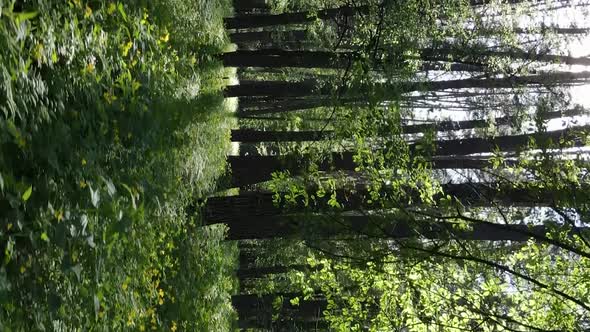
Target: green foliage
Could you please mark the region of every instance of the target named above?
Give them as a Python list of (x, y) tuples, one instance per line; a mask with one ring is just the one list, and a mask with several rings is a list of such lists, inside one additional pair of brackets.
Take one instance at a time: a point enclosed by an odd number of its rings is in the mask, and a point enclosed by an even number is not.
[[(408, 242), (399, 244), (411, 250), (405, 254), (389, 255), (385, 263), (379, 264), (372, 261), (360, 261), (329, 258), (310, 258), (310, 263), (321, 267), (300, 284), (301, 289), (314, 289), (325, 295), (329, 303), (324, 315), (333, 331), (374, 331), (408, 329), (415, 331), (428, 331), (435, 327), (445, 330), (472, 330), (476, 327), (483, 330), (514, 329), (583, 330), (587, 312), (558, 293), (560, 291), (583, 302), (586, 298), (588, 258), (573, 259), (567, 252), (556, 252), (555, 248), (530, 241), (514, 249), (510, 245), (467, 243), (453, 245), (417, 246)], [(500, 269), (480, 263), (479, 255), (489, 262), (493, 261)], [(543, 288), (518, 275), (543, 284)], [(421, 250), (428, 252), (426, 256), (420, 255)]]
[(223, 243), (224, 228), (205, 230), (197, 228), (198, 216), (186, 215), (186, 206), (197, 197), (212, 190), (216, 179), (223, 171), (229, 124), (225, 114), (227, 107), (219, 93), (223, 83), (223, 73), (212, 57), (226, 43), (221, 19), (227, 4), (204, 1), (185, 2), (181, 1), (8, 1), (0, 0), (0, 241), (4, 255), (0, 273), (0, 330), (121, 330), (176, 329), (195, 330), (230, 329), (231, 309), (227, 295), (235, 286), (229, 276), (235, 249)]

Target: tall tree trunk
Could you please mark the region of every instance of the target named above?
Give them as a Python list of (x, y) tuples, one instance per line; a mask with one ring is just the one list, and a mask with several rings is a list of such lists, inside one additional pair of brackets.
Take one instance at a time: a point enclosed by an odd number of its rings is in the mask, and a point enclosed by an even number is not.
[(368, 12), (369, 7), (365, 6), (354, 7), (348, 6), (342, 6), (344, 7), (326, 9), (315, 12), (310, 12), (308, 11), (278, 14), (258, 15), (247, 15), (225, 18), (224, 21), (226, 28), (231, 29), (246, 29), (255, 28), (278, 25), (297, 24), (312, 22), (318, 18), (324, 20), (334, 20), (342, 17), (353, 16), (359, 13)]
[[(299, 24), (313, 22), (318, 18), (324, 20), (336, 20), (361, 14), (369, 13), (370, 6), (341, 6), (343, 7), (325, 9), (314, 11), (295, 12), (278, 14), (256, 15), (240, 15), (233, 17), (225, 18), (224, 22), (227, 29), (247, 29), (271, 26), (293, 24)], [(471, 6), (487, 4), (489, 0), (470, 0)]]
[(289, 31), (266, 31), (244, 32), (230, 34), (230, 41), (237, 45), (238, 50), (257, 50), (264, 49), (303, 50), (308, 49), (321, 48), (321, 46), (318, 42), (308, 37), (306, 30), (293, 30)]
[[(479, 153), (492, 153), (497, 149), (503, 152), (515, 152), (526, 149), (529, 143), (534, 140), (538, 144), (537, 148), (545, 147), (560, 148), (567, 146), (579, 147), (585, 144), (581, 131), (589, 131), (589, 126), (558, 130), (544, 133), (538, 133), (496, 137), (497, 138), (473, 138), (448, 140), (435, 142), (434, 153), (435, 157), (432, 161), (432, 168), (475, 168), (480, 169), (489, 165), (486, 161), (479, 158), (460, 158), (446, 159), (437, 157), (448, 156), (462, 156)], [(274, 156), (229, 156), (228, 160), (232, 173), (231, 186), (242, 186), (262, 182), (270, 179), (272, 172), (283, 170), (287, 170), (293, 175), (302, 174), (313, 160), (309, 157), (301, 156), (302, 157), (292, 156), (283, 158)], [(340, 170), (353, 170), (358, 166), (353, 161), (354, 152), (345, 152), (341, 153), (334, 153), (319, 163), (317, 168), (321, 171)], [(410, 145), (410, 151), (417, 151), (418, 145)]]
[(234, 0), (233, 5), (234, 11), (239, 14), (249, 13), (258, 11), (259, 12), (267, 11), (269, 8), (266, 0)]
[(252, 143), (270, 141), (278, 142), (293, 141), (301, 142), (304, 141), (317, 141), (329, 139), (334, 137), (333, 131), (262, 131), (247, 129), (231, 130), (231, 142), (237, 142)]
[[(293, 141), (297, 142), (308, 141), (317, 141), (335, 138), (334, 132), (329, 130), (319, 131), (262, 131), (250, 129), (237, 129), (231, 131), (231, 140), (234, 142), (252, 143), (270, 141), (278, 142)], [(490, 124), (490, 120), (474, 120), (452, 121), (441, 121), (434, 123), (406, 125), (402, 126), (402, 131), (407, 134), (411, 134), (422, 133), (430, 130), (439, 131), (446, 131), (481, 128), (487, 128)], [(572, 109), (563, 112), (557, 111), (544, 113), (540, 115), (539, 119), (546, 120), (554, 119), (564, 117), (582, 115), (582, 109)], [(507, 116), (494, 119), (495, 125), (509, 125), (515, 122), (518, 118), (514, 116)]]
[(287, 99), (280, 99), (272, 102), (266, 101), (259, 101), (261, 102), (251, 101), (243, 104), (240, 99), (239, 109), (236, 116), (240, 118), (247, 116), (280, 113), (324, 107), (343, 105), (367, 105), (366, 101), (359, 98), (338, 98), (338, 99), (322, 97), (311, 97), (307, 98)]
[[(256, 218), (263, 216), (272, 216), (281, 214), (288, 211), (305, 210), (309, 210), (314, 211), (318, 210), (335, 209), (331, 206), (330, 197), (316, 197), (315, 201), (307, 200), (301, 196), (293, 198), (293, 202), (287, 202), (283, 199), (278, 202), (276, 200), (275, 194), (268, 192), (249, 192), (244, 194), (220, 197), (210, 197), (202, 210), (202, 214), (206, 223), (224, 223), (233, 220), (245, 218), (249, 216), (253, 218), (252, 223), (253, 227), (266, 227), (270, 226), (263, 222), (257, 223)], [(338, 203), (346, 209), (358, 209), (365, 205), (366, 191), (352, 193), (350, 190), (342, 190), (338, 189), (337, 194), (339, 201)], [(309, 194), (313, 195), (316, 196), (316, 190), (310, 189)]]
[[(231, 187), (241, 187), (258, 183), (270, 180), (272, 172), (281, 171), (289, 171), (291, 175), (295, 176), (304, 173), (308, 166), (312, 161), (309, 156), (302, 156), (298, 157), (288, 156), (228, 156), (228, 161), (232, 175), (230, 183)], [(451, 158), (441, 158), (432, 160), (432, 166), (436, 169), (483, 169), (490, 166), (490, 162), (487, 158), (467, 157), (455, 157)], [(333, 153), (330, 158), (325, 159), (318, 164), (318, 170), (323, 171), (339, 170), (346, 171), (354, 171), (357, 166), (353, 161), (353, 153), (349, 152), (342, 153)]]
[[(287, 170), (293, 175), (301, 174), (311, 164), (312, 160), (310, 156), (228, 156), (228, 161), (232, 176), (230, 183), (231, 186), (238, 187), (254, 184), (270, 180), (272, 173), (276, 171)], [(328, 171), (332, 169), (339, 170), (353, 170), (356, 166), (352, 159), (353, 153), (346, 153), (342, 154), (334, 153), (329, 157), (317, 164), (320, 171)]]
[[(561, 27), (552, 25), (550, 26), (544, 25), (539, 27), (521, 28), (516, 27), (508, 29), (507, 31), (517, 34), (541, 34), (543, 35), (549, 33), (568, 35), (585, 34), (590, 33), (590, 29), (588, 28), (565, 27)], [(472, 31), (485, 36), (505, 34), (506, 30), (498, 29), (478, 29)]]
[(233, 85), (227, 86), (224, 92), (225, 97), (259, 96), (288, 97), (297, 97), (313, 95), (316, 91), (321, 95), (327, 95), (331, 94), (331, 89), (321, 89), (319, 85), (316, 81), (311, 80), (300, 82), (268, 81), (260, 81), (242, 80), (239, 85)]
[[(242, 67), (268, 67), (272, 68), (283, 67), (322, 68), (346, 68), (355, 59), (359, 57), (357, 52), (305, 51), (292, 51), (280, 49), (263, 49), (261, 50), (240, 50), (222, 54), (221, 57), (225, 66)], [(505, 51), (492, 51), (486, 50), (478, 51), (450, 48), (441, 48), (437, 49), (424, 49), (419, 59), (427, 61), (439, 61), (443, 63), (426, 63), (422, 70), (432, 70), (483, 71), (481, 57), (505, 57), (528, 61), (557, 62), (570, 65), (590, 65), (590, 58), (528, 52), (519, 50)], [(444, 63), (456, 62), (449, 68), (445, 67)], [(375, 63), (372, 65), (377, 66), (386, 64)]]
[[(400, 82), (393, 85), (387, 84), (377, 84), (374, 88), (380, 95), (388, 96), (394, 93), (406, 93), (418, 91), (437, 91), (451, 89), (507, 89), (530, 85), (541, 86), (553, 86), (565, 84), (581, 83), (590, 79), (590, 71), (582, 72), (568, 72), (546, 73), (538, 75), (518, 76), (514, 77), (479, 79), (474, 78), (439, 81), (413, 82)], [(321, 86), (317, 81), (309, 80), (301, 82), (267, 81), (242, 81), (239, 85), (227, 86), (224, 95), (226, 97), (257, 96), (290, 97), (300, 97), (314, 95), (329, 95), (340, 87), (327, 85)]]
[(239, 253), (239, 268), (242, 269), (248, 269), (249, 267), (250, 266), (255, 264), (256, 262), (256, 258), (251, 252), (244, 250), (240, 250)]
[[(540, 85), (553, 86), (568, 83), (577, 83), (590, 79), (590, 71), (588, 72), (566, 72), (548, 73), (537, 75), (520, 76), (501, 78), (477, 79), (476, 78), (439, 81), (434, 81), (419, 83), (402, 83), (400, 87), (400, 91), (406, 93), (416, 91), (435, 91), (451, 89), (465, 89), (469, 88), (473, 89), (480, 88), (488, 89), (511, 88), (519, 87), (529, 85)], [(386, 92), (392, 87), (383, 86)]]
[(447, 71), (456, 72), (484, 72), (486, 68), (482, 65), (474, 64), (456, 63), (452, 63), (432, 62), (424, 62), (421, 67), (421, 71), (442, 71), (449, 72)]
[(424, 60), (444, 61), (463, 62), (463, 61), (481, 63), (481, 57), (504, 57), (517, 60), (529, 61), (536, 61), (553, 63), (557, 62), (562, 64), (573, 65), (590, 65), (590, 58), (586, 57), (576, 57), (561, 55), (532, 52), (516, 49), (506, 51), (488, 50), (484, 44), (480, 49), (467, 49), (463, 47), (454, 47), (454, 45), (447, 46), (435, 49), (422, 49), (420, 58)]
[[(255, 221), (250, 217), (245, 216), (239, 220), (233, 220), (227, 223), (229, 229), (228, 240), (283, 238), (322, 239), (354, 235), (365, 235), (373, 238), (394, 239), (403, 239), (423, 237), (429, 239), (456, 239), (474, 241), (526, 241), (531, 238), (545, 240), (548, 244), (551, 240), (545, 235), (553, 228), (542, 225), (503, 224), (486, 222), (469, 222), (469, 229), (461, 229), (456, 223), (439, 221), (410, 221), (396, 217), (378, 216), (293, 215), (277, 215), (275, 216), (258, 216)], [(571, 235), (589, 232), (590, 228), (584, 227), (579, 227), (568, 231)]]
[(354, 58), (356, 54), (350, 53), (345, 53), (318, 51), (293, 51), (270, 49), (265, 49), (261, 50), (239, 50), (222, 54), (221, 56), (224, 66), (229, 67), (256, 67), (279, 68), (289, 67), (310, 68), (345, 68)]
[(247, 279), (259, 279), (271, 275), (287, 273), (291, 271), (307, 271), (312, 268), (308, 265), (299, 264), (299, 265), (276, 266), (264, 267), (259, 267), (241, 268), (237, 270), (237, 276), (240, 280)]
[[(202, 214), (206, 224), (225, 223), (233, 225), (233, 231), (242, 234), (254, 231), (258, 234), (269, 232), (276, 235), (277, 227), (285, 236), (294, 232), (289, 227), (302, 217), (296, 215), (279, 220), (268, 221), (265, 217), (274, 216), (306, 210), (311, 212), (335, 210), (339, 211), (366, 210), (377, 208), (382, 208), (384, 204), (394, 206), (406, 206), (408, 201), (421, 202), (420, 194), (415, 189), (407, 188), (405, 196), (400, 201), (391, 199), (390, 188), (384, 186), (379, 195), (384, 198), (383, 202), (375, 202), (366, 188), (360, 188), (353, 190), (337, 189), (335, 193), (339, 205), (338, 209), (333, 208), (329, 195), (317, 197), (317, 188), (308, 188), (307, 197), (316, 196), (315, 200), (306, 200), (303, 195), (295, 197), (287, 204), (283, 198), (277, 203), (275, 194), (268, 192), (250, 192), (239, 195), (209, 198), (203, 209)], [(461, 183), (459, 184), (442, 184), (442, 193), (435, 196), (436, 201), (447, 196), (454, 197), (464, 205), (475, 206), (490, 206), (494, 204), (513, 206), (546, 206), (570, 193), (565, 189), (560, 191), (544, 189), (528, 189), (507, 187), (503, 186), (498, 188), (495, 184), (479, 183)]]
[[(249, 50), (240, 49), (236, 51), (224, 53), (220, 56), (225, 66), (234, 67), (253, 67), (276, 68), (296, 67), (303, 68), (324, 68), (333, 69), (346, 68), (351, 65), (352, 61), (358, 58), (359, 53), (353, 52), (344, 52), (300, 50), (291, 50), (271, 48), (265, 48), (265, 49)], [(481, 72), (485, 70), (483, 66), (475, 64), (457, 63), (427, 62), (422, 65), (421, 71), (445, 71), (468, 72)], [(380, 65), (375, 62), (375, 66)]]
[[(320, 295), (306, 301), (302, 293), (276, 293), (263, 295), (251, 294), (232, 295), (232, 304), (238, 313), (240, 328), (264, 328), (274, 330), (289, 323), (297, 325), (298, 323), (311, 322), (320, 322), (323, 316), (323, 312), (327, 307), (327, 300)], [(289, 301), (299, 296), (299, 305), (295, 306)], [(280, 307), (275, 306), (275, 302), (277, 298), (282, 299)], [(273, 323), (272, 318), (273, 314), (277, 319)]]
[(308, 34), (307, 30), (292, 30), (290, 31), (264, 31), (244, 32), (240, 32), (229, 34), (230, 41), (233, 43), (254, 43), (269, 44), (278, 42), (289, 41), (297, 41), (306, 39)]
[[(562, 148), (568, 146), (579, 147), (585, 145), (581, 131), (588, 131), (590, 126), (583, 126), (541, 133), (525, 134), (492, 138), (473, 138), (438, 141), (435, 144), (435, 155), (465, 155), (479, 153), (489, 153), (497, 150), (505, 152), (513, 152), (526, 149), (531, 140), (537, 143), (537, 148)], [(415, 150), (418, 146), (412, 145), (410, 150)]]

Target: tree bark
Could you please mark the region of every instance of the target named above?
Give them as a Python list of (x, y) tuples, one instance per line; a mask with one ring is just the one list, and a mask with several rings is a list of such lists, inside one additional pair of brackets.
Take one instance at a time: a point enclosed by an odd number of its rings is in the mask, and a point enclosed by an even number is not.
[[(241, 220), (234, 220), (227, 223), (229, 228), (228, 240), (285, 238), (324, 239), (347, 235), (362, 235), (375, 238), (392, 239), (403, 239), (423, 237), (429, 239), (457, 239), (471, 241), (527, 241), (531, 238), (550, 240), (545, 236), (552, 228), (542, 225), (501, 224), (486, 222), (471, 222), (467, 230), (459, 228), (456, 223), (439, 221), (426, 222), (422, 221), (409, 221), (393, 217), (377, 216), (339, 216), (305, 215), (277, 215), (257, 217), (256, 226), (266, 223), (264, 227), (247, 227), (241, 224), (251, 224), (251, 218), (245, 217)], [(590, 227), (579, 227), (568, 231), (571, 235), (590, 232)]]
[(317, 51), (292, 51), (272, 49), (265, 49), (261, 50), (239, 50), (222, 54), (221, 56), (224, 66), (229, 67), (255, 67), (278, 68), (294, 67), (305, 68), (345, 68), (351, 62), (355, 55), (352, 53), (345, 53)]
[[(250, 294), (232, 295), (232, 304), (238, 313), (239, 319), (239, 328), (264, 328), (274, 330), (289, 323), (297, 325), (300, 323), (311, 322), (316, 322), (320, 324), (323, 316), (323, 312), (327, 307), (327, 300), (320, 295), (306, 301), (301, 293), (277, 293), (264, 295)], [(280, 308), (276, 308), (273, 304), (276, 298), (282, 298)], [(295, 306), (289, 300), (299, 297), (299, 305)], [(274, 313), (279, 318), (275, 321), (271, 320)]]
[(331, 89), (328, 88), (322, 89), (316, 81), (312, 80), (297, 82), (271, 81), (260, 81), (242, 80), (239, 85), (233, 85), (227, 86), (224, 92), (225, 97), (259, 96), (286, 97), (293, 97), (310, 96), (317, 92), (321, 95), (327, 95), (331, 94)]
[[(231, 224), (236, 234), (249, 234), (253, 231), (257, 234), (269, 233), (286, 236), (294, 231), (289, 227), (302, 219), (299, 215), (289, 216), (279, 220), (265, 218), (286, 214), (304, 211), (312, 212), (323, 211), (337, 211), (370, 210), (376, 208), (407, 206), (407, 202), (421, 202), (420, 194), (415, 189), (407, 188), (405, 197), (399, 198), (391, 198), (390, 188), (384, 187), (379, 194), (383, 201), (377, 201), (370, 199), (371, 195), (366, 188), (350, 189), (337, 189), (335, 192), (339, 207), (334, 209), (330, 201), (330, 194), (323, 197), (317, 197), (317, 189), (312, 187), (307, 189), (307, 198), (315, 195), (316, 199), (307, 201), (302, 195), (295, 197), (288, 205), (283, 198), (275, 204), (276, 195), (269, 192), (250, 192), (239, 195), (209, 198), (202, 211), (205, 224), (225, 223)], [(448, 196), (454, 197), (465, 206), (491, 206), (495, 204), (507, 206), (547, 206), (571, 194), (566, 189), (560, 190), (516, 188), (501, 186), (496, 188), (496, 184), (480, 183), (468, 183), (452, 184), (442, 184), (442, 193), (435, 196), (435, 201)], [(284, 233), (277, 234), (277, 226), (279, 231)], [(584, 196), (581, 191), (579, 196)]]
[(563, 55), (549, 54), (530, 52), (518, 49), (503, 51), (490, 50), (486, 49), (485, 45), (478, 49), (471, 49), (456, 47), (452, 45), (447, 46), (435, 49), (422, 49), (420, 58), (425, 60), (461, 62), (463, 61), (481, 63), (481, 57), (503, 57), (526, 61), (536, 61), (554, 63), (558, 63), (570, 65), (590, 65), (590, 58), (586, 57), (575, 57)]
[[(236, 187), (240, 187), (270, 180), (272, 172), (283, 170), (289, 171), (293, 175), (300, 175), (312, 162), (311, 156), (293, 156), (228, 156), (228, 161), (232, 175), (230, 185)], [(346, 153), (342, 154), (334, 153), (329, 157), (317, 164), (320, 171), (339, 170), (353, 170), (356, 166), (352, 159), (353, 153)]]
[(242, 269), (248, 269), (249, 267), (250, 266), (255, 264), (256, 262), (256, 257), (249, 252), (244, 250), (240, 250), (239, 253), (239, 268)]
[[(303, 50), (291, 50), (272, 48), (264, 48), (266, 49), (248, 50), (240, 49), (236, 51), (224, 53), (220, 57), (224, 65), (230, 67), (247, 67), (280, 68), (294, 67), (303, 68), (319, 68), (338, 69), (347, 68), (359, 54), (355, 52), (310, 51)], [(483, 72), (485, 68), (481, 65), (460, 63), (452, 63), (448, 65), (442, 62), (427, 62), (422, 65), (421, 71), (444, 71), (467, 72)], [(375, 69), (379, 69), (379, 63), (374, 63)]]
[(264, 31), (244, 32), (240, 32), (229, 34), (230, 41), (233, 43), (256, 43), (269, 44), (278, 42), (289, 41), (291, 42), (303, 40), (307, 38), (307, 30), (292, 30), (290, 31), (279, 32), (275, 31)]
[[(479, 153), (491, 153), (497, 149), (503, 152), (515, 152), (526, 149), (529, 143), (533, 140), (538, 144), (537, 148), (547, 147), (562, 148), (566, 146), (579, 147), (584, 145), (583, 135), (579, 134), (581, 130), (589, 131), (589, 126), (565, 129), (543, 133), (538, 133), (496, 137), (497, 138), (473, 138), (436, 141), (434, 149), (434, 158), (431, 166), (436, 169), (449, 168), (473, 168), (480, 169), (490, 165), (486, 159), (465, 157), (449, 159), (439, 157), (448, 156), (463, 156)], [(240, 187), (269, 180), (272, 173), (281, 170), (287, 170), (293, 175), (302, 174), (313, 160), (308, 156), (291, 156), (282, 158), (275, 156), (229, 156), (228, 160), (232, 174), (231, 185)], [(354, 152), (345, 152), (341, 153), (333, 153), (318, 164), (319, 171), (342, 170), (354, 171), (357, 166), (353, 160)], [(410, 151), (417, 151), (418, 145), (410, 145)]]
[(259, 279), (271, 275), (287, 273), (291, 271), (306, 271), (312, 268), (308, 265), (303, 265), (298, 265), (278, 266), (262, 267), (241, 268), (237, 270), (237, 276), (240, 280), (247, 279)]
[(542, 34), (551, 33), (567, 35), (586, 34), (590, 33), (590, 28), (562, 27), (551, 25), (544, 25), (540, 27), (522, 28), (514, 27), (507, 30), (499, 29), (482, 29), (472, 30), (472, 32), (477, 32), (478, 34), (487, 36), (503, 34), (507, 31), (517, 34)]
[(237, 113), (237, 117), (242, 118), (246, 116), (280, 113), (325, 107), (344, 105), (364, 105), (368, 103), (359, 98), (340, 98), (336, 99), (327, 97), (310, 97), (312, 98), (280, 99), (271, 102), (269, 101), (262, 101), (258, 102), (254, 100), (244, 103), (240, 100), (239, 108)]
[[(504, 89), (520, 87), (529, 85), (542, 86), (554, 86), (562, 84), (581, 83), (590, 79), (590, 71), (582, 72), (568, 72), (546, 73), (538, 75), (534, 75), (498, 78), (478, 79), (474, 78), (439, 81), (411, 82), (402, 82), (391, 84), (378, 84), (373, 87), (378, 94), (386, 96), (395, 93), (406, 93), (418, 91), (437, 91), (453, 89)], [(298, 82), (270, 81), (243, 81), (238, 85), (227, 86), (224, 93), (225, 97), (258, 96), (289, 97), (301, 97), (313, 95), (328, 95), (337, 90), (338, 86), (322, 85), (313, 80)]]
[[(541, 133), (525, 134), (492, 138), (472, 138), (451, 140), (439, 141), (435, 142), (435, 155), (464, 155), (480, 153), (488, 153), (497, 150), (504, 152), (514, 152), (525, 149), (532, 140), (537, 144), (536, 148), (563, 148), (567, 146), (579, 147), (585, 145), (582, 135), (579, 134), (580, 131), (588, 131), (590, 126), (582, 126)], [(418, 145), (413, 145), (409, 148), (414, 151)]]
[[(289, 156), (228, 156), (228, 161), (232, 175), (230, 182), (230, 186), (235, 187), (241, 187), (258, 183), (270, 180), (272, 172), (281, 171), (288, 171), (293, 177), (304, 173), (308, 166), (312, 161), (309, 156), (301, 156), (297, 157)], [(483, 169), (490, 166), (490, 159), (473, 157), (455, 157), (453, 158), (440, 158), (432, 160), (432, 167), (436, 169)], [(334, 153), (329, 157), (325, 159), (318, 164), (318, 170), (323, 171), (354, 171), (357, 166), (353, 161), (353, 157), (354, 153), (350, 152)]]
[[(292, 51), (281, 49), (263, 49), (259, 50), (240, 50), (222, 54), (221, 58), (225, 66), (236, 67), (267, 67), (271, 68), (288, 67), (313, 68), (346, 68), (359, 54), (354, 52), (308, 51)], [(437, 61), (442, 63), (425, 63), (422, 70), (448, 70), (444, 63), (453, 62), (449, 70), (457, 71), (479, 72), (484, 70), (480, 57), (505, 57), (527, 61), (557, 62), (570, 65), (590, 65), (590, 58), (528, 52), (519, 50), (505, 51), (475, 51), (451, 48), (440, 48), (438, 49), (424, 49), (419, 59), (426, 61)], [(385, 65), (387, 63), (373, 63), (374, 67)]]
[(304, 141), (316, 141), (329, 139), (334, 137), (334, 131), (262, 131), (247, 129), (231, 130), (231, 142), (237, 142), (252, 143), (270, 141), (278, 142), (293, 141), (301, 142)]
[(318, 18), (324, 20), (334, 20), (342, 17), (353, 16), (359, 13), (367, 12), (369, 8), (366, 6), (350, 7), (352, 6), (342, 6), (344, 7), (326, 9), (315, 12), (308, 11), (278, 14), (258, 15), (245, 15), (227, 18), (223, 19), (227, 29), (246, 29), (264, 27), (278, 25), (297, 24), (313, 22)]
[[(335, 138), (334, 132), (330, 130), (318, 131), (262, 131), (250, 129), (237, 129), (231, 131), (231, 140), (235, 142), (252, 143), (270, 141), (277, 142), (296, 141), (294, 142), (313, 141), (317, 141)], [(435, 123), (404, 125), (402, 128), (403, 133), (410, 134), (421, 133), (432, 130), (441, 132), (447, 131), (482, 128), (486, 128), (490, 125), (490, 120), (475, 120), (453, 121), (440, 121)], [(571, 109), (563, 112), (557, 111), (544, 113), (540, 114), (539, 118), (545, 120), (556, 119), (562, 117), (576, 116), (582, 114), (582, 110), (578, 109)], [(506, 116), (494, 119), (495, 125), (509, 125), (518, 119), (514, 116)]]
[(263, 11), (268, 10), (268, 6), (265, 0), (233, 0), (233, 7), (235, 12), (241, 14), (250, 13), (256, 11)]

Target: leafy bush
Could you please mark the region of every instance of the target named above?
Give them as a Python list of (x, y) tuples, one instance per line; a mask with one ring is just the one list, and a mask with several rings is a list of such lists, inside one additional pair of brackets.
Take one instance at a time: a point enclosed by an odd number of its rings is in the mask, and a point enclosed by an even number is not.
[[(172, 329), (207, 330), (212, 321), (229, 327), (229, 322), (210, 318), (220, 307), (231, 313), (227, 294), (234, 286), (227, 273), (235, 250), (220, 242), (224, 231), (220, 228), (204, 231), (195, 228), (199, 217), (185, 215), (187, 203), (213, 188), (216, 177), (224, 170), (224, 154), (228, 144), (229, 128), (222, 96), (218, 92), (223, 83), (221, 69), (212, 56), (226, 45), (221, 22), (223, 3), (211, 7), (208, 1), (103, 1), (59, 0), (0, 1), (0, 211), (0, 239), (4, 255), (0, 273), (0, 330), (71, 330)], [(212, 271), (203, 266), (216, 263)], [(189, 5), (203, 11), (187, 10)]]

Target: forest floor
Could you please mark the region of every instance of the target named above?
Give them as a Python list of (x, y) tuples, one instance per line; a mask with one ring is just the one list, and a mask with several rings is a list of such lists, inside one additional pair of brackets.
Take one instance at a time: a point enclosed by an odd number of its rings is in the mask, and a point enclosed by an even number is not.
[(221, 91), (235, 72), (222, 68), (215, 56), (229, 46), (222, 18), (230, 14), (232, 4), (228, 0), (210, 1), (157, 0), (141, 6), (142, 1), (100, 2), (46, 0), (15, 5), (0, 0), (0, 157), (0, 247), (3, 255), (0, 268), (0, 331), (116, 331), (129, 330), (229, 331), (236, 320), (229, 297), (238, 287), (234, 274), (238, 249), (224, 240), (224, 227), (200, 228), (199, 216), (192, 213), (196, 199), (214, 192), (218, 178), (224, 174), (235, 105), (224, 99)]

